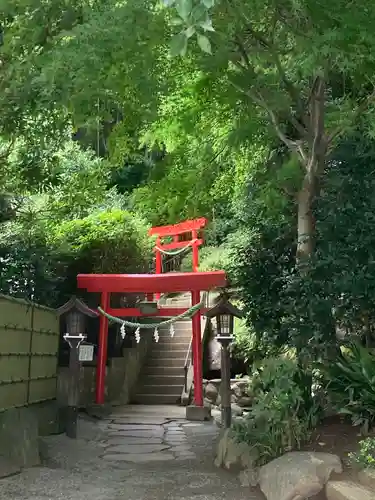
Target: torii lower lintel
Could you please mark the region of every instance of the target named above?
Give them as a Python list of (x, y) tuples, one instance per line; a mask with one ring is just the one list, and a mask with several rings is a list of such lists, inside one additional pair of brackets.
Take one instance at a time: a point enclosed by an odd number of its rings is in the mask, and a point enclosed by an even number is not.
[[(130, 293), (138, 292), (145, 293), (190, 292), (192, 296), (192, 305), (199, 304), (201, 291), (208, 291), (215, 288), (221, 288), (227, 285), (225, 271), (216, 271), (214, 272), (202, 272), (159, 274), (114, 274), (110, 275), (98, 274), (80, 274), (77, 278), (78, 288), (85, 289), (89, 292), (101, 292), (101, 308), (106, 312), (110, 312), (110, 294), (115, 292)], [(196, 406), (203, 406), (203, 383), (202, 360), (201, 325), (201, 312), (199, 309), (192, 318), (192, 336), (194, 379), (194, 397)], [(96, 404), (104, 404), (105, 394), (105, 375), (107, 354), (108, 332), (108, 319), (102, 314), (100, 320), (96, 389)], [(167, 313), (172, 314), (173, 312), (170, 307)], [(182, 313), (179, 309), (178, 314)]]

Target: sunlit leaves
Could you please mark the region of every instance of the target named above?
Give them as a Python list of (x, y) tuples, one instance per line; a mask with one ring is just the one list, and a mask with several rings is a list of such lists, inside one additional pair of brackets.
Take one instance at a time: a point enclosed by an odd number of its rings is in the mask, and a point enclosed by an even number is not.
[(213, 53), (212, 52), (211, 48), (211, 44), (209, 40), (206, 36), (198, 34), (197, 37), (197, 41), (199, 46), (202, 50), (203, 51), (209, 54)]
[(188, 38), (185, 32), (183, 32), (174, 36), (171, 41), (170, 48), (171, 54), (172, 56), (176, 56), (180, 55), (183, 56), (185, 55), (187, 50)]

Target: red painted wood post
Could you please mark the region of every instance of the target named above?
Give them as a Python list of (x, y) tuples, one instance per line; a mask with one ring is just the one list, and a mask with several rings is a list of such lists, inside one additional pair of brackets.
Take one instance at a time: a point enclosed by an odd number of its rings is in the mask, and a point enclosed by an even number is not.
[[(98, 356), (97, 362), (96, 381), (96, 404), (105, 404), (105, 389), (106, 367), (107, 356), (108, 336), (108, 319), (104, 315), (100, 315), (99, 335)], [(103, 291), (101, 295), (101, 307), (105, 312), (109, 308), (110, 302), (110, 292)]]
[[(157, 237), (155, 250), (156, 256), (156, 261), (155, 263), (156, 267), (155, 272), (156, 270), (156, 274), (162, 274), (162, 256), (160, 250), (157, 248), (160, 248), (161, 244), (161, 239)], [(158, 293), (156, 295), (156, 300), (159, 300), (161, 295), (162, 294)]]
[[(192, 334), (193, 338), (192, 342), (193, 358), (194, 386), (194, 398), (196, 406), (203, 406), (203, 369), (202, 354), (201, 331), (201, 312), (199, 309), (192, 318)], [(197, 305), (200, 301), (200, 291), (192, 291), (192, 305)]]
[[(197, 242), (194, 242), (192, 245), (192, 254), (193, 268), (193, 272), (198, 272), (199, 265), (199, 261), (198, 248)], [(197, 240), (198, 238), (198, 232), (195, 230), (193, 230), (192, 233), (192, 238), (193, 240)]]

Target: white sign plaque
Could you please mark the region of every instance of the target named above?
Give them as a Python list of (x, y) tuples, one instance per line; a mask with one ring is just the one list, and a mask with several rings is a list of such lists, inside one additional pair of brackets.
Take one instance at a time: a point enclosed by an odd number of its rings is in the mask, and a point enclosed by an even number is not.
[(79, 346), (79, 361), (83, 362), (84, 361), (92, 361), (94, 357), (94, 345), (86, 344), (84, 344)]

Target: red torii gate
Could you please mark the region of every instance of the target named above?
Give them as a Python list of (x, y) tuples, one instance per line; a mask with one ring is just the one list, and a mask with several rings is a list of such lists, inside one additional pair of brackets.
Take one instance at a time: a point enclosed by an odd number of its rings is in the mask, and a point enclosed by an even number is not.
[[(199, 232), (206, 226), (208, 222), (206, 218), (197, 218), (197, 219), (185, 221), (177, 224), (157, 227), (152, 227), (149, 231), (149, 236), (157, 236), (155, 248), (156, 264), (156, 274), (162, 274), (162, 256), (163, 250), (167, 251), (191, 246), (193, 255), (193, 271), (197, 273), (199, 265), (198, 249), (203, 243), (203, 239), (199, 237)], [(190, 240), (180, 241), (180, 236), (188, 233), (192, 234)], [(173, 242), (169, 243), (163, 243), (163, 239), (167, 237), (173, 237)]]
[[(203, 272), (156, 274), (141, 274), (137, 275), (115, 274), (110, 275), (100, 274), (81, 274), (77, 276), (78, 288), (84, 288), (89, 292), (101, 293), (101, 308), (106, 312), (114, 316), (125, 317), (153, 316), (168, 317), (178, 316), (187, 310), (183, 308), (173, 308), (159, 307), (156, 313), (144, 315), (139, 308), (110, 308), (110, 295), (115, 292), (128, 293), (140, 292), (149, 295), (170, 292), (183, 292), (190, 291), (192, 296), (192, 305), (199, 304), (201, 291), (207, 291), (214, 288), (221, 288), (227, 285), (225, 272), (220, 270), (215, 272)], [(202, 369), (201, 320), (201, 309), (192, 316), (194, 387), (194, 397), (196, 406), (203, 406)], [(99, 340), (96, 385), (96, 404), (104, 404), (105, 388), (105, 376), (107, 352), (108, 330), (108, 319), (102, 314), (100, 318)]]

